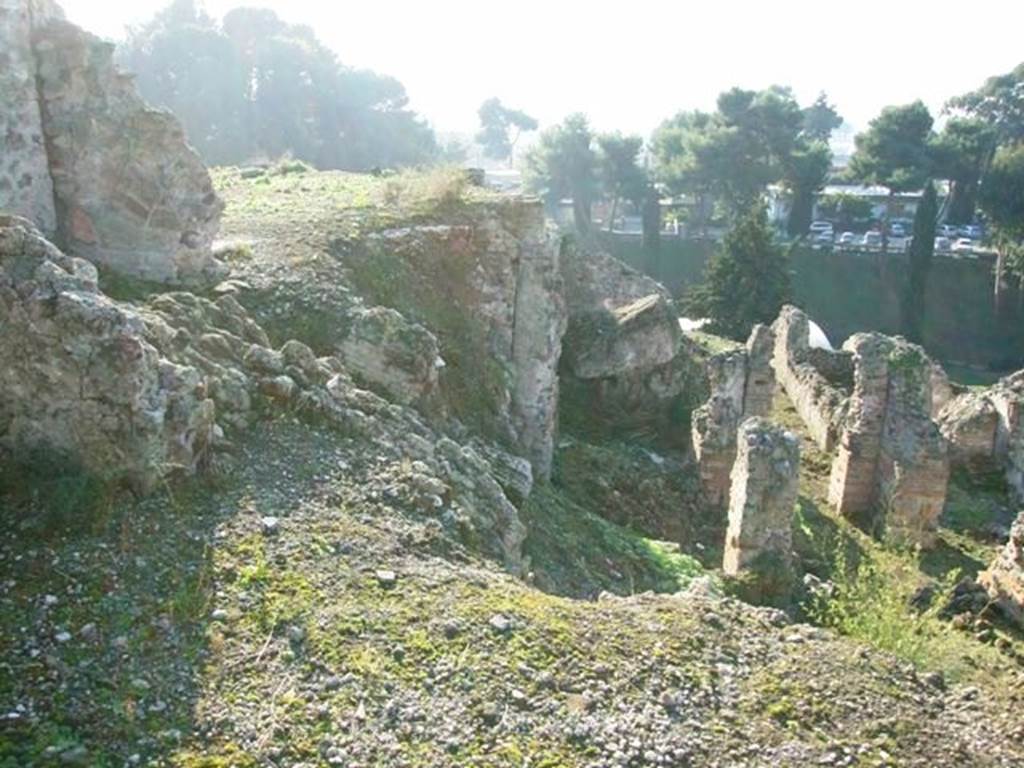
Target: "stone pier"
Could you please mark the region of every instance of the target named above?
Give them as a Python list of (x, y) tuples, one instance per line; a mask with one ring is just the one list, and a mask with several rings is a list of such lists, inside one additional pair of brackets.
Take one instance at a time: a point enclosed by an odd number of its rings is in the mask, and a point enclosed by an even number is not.
[(734, 575), (771, 563), (789, 563), (791, 556), (793, 514), (798, 495), (800, 450), (798, 437), (764, 419), (752, 418), (743, 422), (737, 435), (737, 456), (732, 470), (728, 523), (723, 564), (725, 574)]
[(726, 352), (711, 357), (706, 365), (711, 394), (708, 400), (693, 413), (691, 428), (691, 446), (698, 468), (706, 500), (714, 507), (724, 507), (729, 497), (730, 474), (736, 455), (736, 438), (738, 426), (747, 417), (769, 415), (774, 395), (775, 379), (771, 366), (771, 357), (775, 339), (770, 328), (759, 324), (753, 330), (745, 349)]

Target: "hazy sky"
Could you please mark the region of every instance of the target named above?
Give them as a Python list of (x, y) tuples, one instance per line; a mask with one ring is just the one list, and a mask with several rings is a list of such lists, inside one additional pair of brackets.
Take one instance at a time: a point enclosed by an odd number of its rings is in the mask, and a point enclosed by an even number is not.
[[(977, 0), (969, 4), (941, 1), (863, 0), (852, 2), (701, 0), (635, 0), (601, 3), (564, 0), (463, 1), (459, 0), (206, 0), (206, 8), (217, 17), (239, 4), (273, 8), (285, 20), (310, 24), (345, 64), (371, 68), (397, 77), (405, 84), (415, 108), (440, 131), (474, 131), (478, 104), (493, 94), (551, 124), (573, 110), (587, 113), (597, 129), (647, 133), (666, 117), (683, 108), (712, 108), (717, 93), (734, 85), (757, 89), (774, 83), (792, 86), (801, 102), (810, 101), (823, 89), (851, 124), (861, 127), (886, 104), (904, 103), (920, 97), (937, 113), (946, 98), (977, 86), (989, 75), (1008, 71), (1023, 60), (1024, 0)], [(120, 37), (125, 24), (146, 20), (167, 0), (62, 0), (70, 19), (105, 37)]]

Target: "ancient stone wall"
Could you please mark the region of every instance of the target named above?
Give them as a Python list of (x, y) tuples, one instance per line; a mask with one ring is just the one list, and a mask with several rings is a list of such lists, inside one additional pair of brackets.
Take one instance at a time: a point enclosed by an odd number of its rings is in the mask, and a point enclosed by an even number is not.
[(145, 491), (174, 467), (192, 471), (206, 454), (214, 436), (214, 404), (207, 397), (199, 370), (167, 360), (147, 341), (141, 316), (98, 293), (96, 268), (83, 259), (67, 256), (41, 237), (27, 220), (0, 219), (0, 432), (0, 444), (17, 455), (39, 448), (58, 451), (104, 477), (126, 480)]
[(796, 307), (784, 306), (773, 326), (775, 337), (773, 366), (777, 380), (786, 392), (814, 440), (823, 451), (831, 452), (837, 444), (847, 404), (847, 393), (838, 388), (810, 362), (809, 327), (807, 316)]
[(691, 443), (706, 499), (713, 506), (723, 506), (729, 498), (730, 475), (736, 455), (736, 432), (743, 419), (770, 414), (774, 395), (775, 381), (770, 361), (774, 347), (773, 331), (766, 326), (758, 325), (753, 328), (745, 348), (712, 356), (706, 363), (711, 395), (707, 402), (693, 413), (691, 431)]
[(743, 571), (768, 565), (767, 560), (775, 560), (772, 566), (788, 563), (791, 558), (792, 524), (799, 484), (799, 441), (796, 436), (763, 419), (754, 418), (743, 421), (736, 439), (738, 453), (732, 470), (727, 532), (723, 562), (725, 574), (735, 575)]
[[(558, 239), (548, 232), (540, 202), (515, 197), (475, 210), (472, 224), (419, 226), (383, 231), (369, 237), (348, 256), (356, 282), (370, 298), (422, 323), (437, 339), (445, 366), (439, 370), (439, 393), (459, 416), (474, 418), (513, 450), (529, 459), (538, 478), (550, 475), (558, 411), (558, 367), (566, 324)], [(344, 357), (366, 361), (355, 372), (390, 392), (399, 384), (391, 379), (398, 375), (383, 358), (372, 366), (373, 359), (386, 354), (409, 357), (417, 374), (412, 377), (418, 398), (433, 388), (427, 363), (429, 345), (417, 344), (418, 353), (407, 344), (408, 333), (400, 333), (389, 354), (382, 350), (373, 351), (355, 337), (360, 337), (358, 322), (338, 340)], [(466, 399), (472, 397), (476, 413), (466, 414)]]
[(829, 499), (838, 512), (870, 527), (884, 526), (887, 535), (893, 539), (927, 546), (931, 544), (945, 500), (949, 474), (947, 443), (931, 418), (933, 363), (918, 346), (873, 332), (853, 335), (843, 346), (854, 362), (854, 385), (831, 471)]
[(723, 507), (729, 498), (730, 476), (736, 456), (736, 440), (737, 430), (744, 416), (745, 392), (748, 373), (748, 358), (745, 349), (714, 355), (707, 363), (709, 383), (712, 393), (708, 401), (695, 411), (692, 418), (692, 451), (697, 464), (706, 501), (714, 507)]
[(987, 590), (990, 596), (1002, 610), (1007, 617), (1024, 627), (1024, 512), (1021, 512), (1013, 524), (1008, 541), (988, 569), (979, 574), (978, 580)]
[(137, 94), (131, 77), (117, 71), (112, 62), (113, 46), (63, 20), (59, 7), (45, 0), (2, 0), (0, 7), (0, 130), (4, 151), (0, 165), (0, 209), (20, 213), (51, 235), (71, 254), (129, 275), (162, 282), (204, 282), (223, 273), (211, 255), (211, 245), (223, 207), (197, 154), (188, 146), (180, 124), (168, 113), (148, 108)]
[(983, 390), (966, 392), (950, 400), (942, 409), (938, 418), (940, 429), (950, 445), (951, 456), (954, 463), (969, 468), (1001, 468), (1005, 472), (1008, 486), (1017, 499), (1024, 501), (1024, 371), (1020, 371), (1003, 379), (995, 385)]

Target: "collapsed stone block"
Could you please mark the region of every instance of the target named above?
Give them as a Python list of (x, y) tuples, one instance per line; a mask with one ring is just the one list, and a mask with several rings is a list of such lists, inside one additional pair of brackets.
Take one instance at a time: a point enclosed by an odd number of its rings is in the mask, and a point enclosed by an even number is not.
[(583, 379), (605, 378), (624, 374), (631, 370), (654, 367), (669, 362), (679, 351), (681, 335), (677, 316), (667, 300), (659, 294), (652, 294), (612, 310), (599, 310), (576, 319), (570, 326), (570, 342), (566, 346), (567, 363), (574, 376)]
[(726, 574), (733, 575), (765, 565), (770, 561), (785, 564), (791, 560), (793, 514), (798, 496), (800, 447), (796, 436), (762, 418), (752, 418), (742, 422), (737, 438), (737, 456), (732, 470), (728, 522), (723, 565)]
[(423, 401), (436, 391), (439, 371), (444, 364), (440, 356), (437, 339), (423, 326), (409, 322), (397, 311), (381, 307), (375, 307), (358, 314), (353, 320), (348, 334), (339, 345), (342, 360), (350, 371), (370, 384), (379, 386), (398, 402), (408, 404)]
[(990, 597), (1002, 610), (1007, 617), (1024, 627), (1024, 512), (1021, 512), (1013, 524), (1008, 541), (988, 569), (979, 574), (978, 581), (988, 592)]

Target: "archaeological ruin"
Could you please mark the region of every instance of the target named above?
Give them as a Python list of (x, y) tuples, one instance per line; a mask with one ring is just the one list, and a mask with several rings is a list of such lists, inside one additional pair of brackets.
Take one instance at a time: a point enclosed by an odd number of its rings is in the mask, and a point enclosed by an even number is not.
[(137, 94), (131, 76), (119, 72), (112, 62), (113, 46), (65, 21), (58, 6), (48, 0), (3, 0), (0, 4), (0, 131), (5, 143), (0, 175), (0, 210), (25, 217), (70, 254), (127, 275), (164, 283), (207, 283), (223, 275), (223, 268), (210, 254), (223, 206), (199, 157), (189, 145), (177, 120), (171, 114), (148, 107)]

